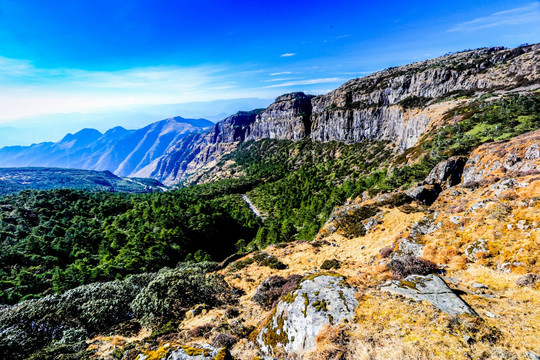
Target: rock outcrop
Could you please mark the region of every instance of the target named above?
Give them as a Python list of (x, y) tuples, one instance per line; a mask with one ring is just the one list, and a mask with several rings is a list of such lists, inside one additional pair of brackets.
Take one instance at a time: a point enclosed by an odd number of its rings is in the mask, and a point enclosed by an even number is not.
[(518, 175), (540, 173), (540, 129), (532, 132), (518, 136), (508, 141), (487, 143), (479, 147), (473, 151), (463, 170), (462, 183), (467, 184), (477, 182), (491, 178), (504, 177), (511, 175)]
[(386, 283), (381, 286), (381, 290), (411, 298), (417, 301), (428, 301), (440, 310), (452, 315), (466, 314), (477, 315), (475, 311), (450, 289), (446, 283), (438, 276), (432, 274), (427, 276), (415, 275), (411, 275), (402, 280), (396, 280)]
[(366, 77), (349, 81), (336, 90), (313, 100), (311, 138), (318, 141), (330, 141), (334, 140), (353, 142), (369, 139), (391, 140), (404, 149), (413, 146), (424, 132), (431, 119), (428, 111), (414, 111), (437, 99), (454, 94), (508, 89), (536, 84), (540, 81), (540, 68), (538, 61), (540, 54), (540, 45), (512, 49), (492, 48), (465, 52), (386, 70)]
[(257, 337), (257, 343), (264, 354), (271, 356), (277, 355), (280, 351), (284, 351), (289, 355), (299, 356), (316, 348), (316, 343), (315, 339), (325, 325), (336, 325), (345, 320), (350, 320), (354, 315), (354, 310), (358, 303), (355, 297), (355, 289), (346, 283), (344, 277), (340, 275), (322, 274), (309, 276), (299, 284), (298, 288), (287, 295), (278, 303), (272, 316), (262, 329)]
[(204, 133), (190, 134), (170, 148), (165, 155), (156, 160), (151, 164), (147, 166), (137, 173), (136, 176), (143, 177), (160, 178), (165, 183), (170, 185), (186, 179), (190, 175), (203, 168), (214, 164), (216, 159), (221, 155), (235, 149), (238, 143), (245, 141), (251, 131), (250, 125), (254, 123), (261, 109), (247, 112), (239, 112), (215, 124), (211, 129)]
[(250, 133), (246, 140), (256, 140), (266, 138), (277, 139), (300, 140), (309, 135), (311, 130), (311, 99), (314, 97), (300, 92), (283, 95), (275, 99), (275, 102), (262, 112), (258, 114), (256, 120), (251, 126)]

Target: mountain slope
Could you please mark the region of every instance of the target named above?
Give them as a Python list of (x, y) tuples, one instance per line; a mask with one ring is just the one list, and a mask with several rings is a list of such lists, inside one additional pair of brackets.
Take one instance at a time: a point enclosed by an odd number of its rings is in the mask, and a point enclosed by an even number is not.
[(144, 193), (156, 190), (161, 191), (164, 185), (155, 180), (149, 179), (124, 179), (117, 176), (108, 171), (100, 171), (73, 169), (25, 167), (27, 168), (0, 168), (0, 195), (18, 192), (24, 190), (74, 189), (93, 191), (125, 192), (130, 193)]
[(5, 167), (18, 166), (31, 166), (76, 168), (92, 170), (108, 170), (120, 176), (129, 176), (162, 155), (173, 144), (177, 142), (189, 133), (198, 132), (214, 124), (210, 121), (202, 119), (184, 119), (180, 117), (176, 117), (157, 122), (137, 130), (127, 130), (121, 127), (116, 127), (102, 134), (98, 131), (93, 129), (84, 129), (74, 134), (68, 134), (60, 142), (35, 144), (27, 147), (5, 147), (0, 150), (0, 166)]
[[(279, 97), (266, 109), (247, 119), (240, 113), (237, 121), (234, 115), (217, 124), (204, 135), (179, 142), (160, 158), (144, 169), (138, 175), (151, 176), (170, 185), (196, 177), (198, 169), (204, 172), (206, 166), (223, 154), (231, 151), (243, 141), (270, 138), (296, 141), (305, 138), (325, 142), (331, 141), (356, 142), (364, 140), (389, 140), (403, 150), (412, 147), (429, 128), (437, 125), (444, 116), (473, 99), (478, 95), (498, 95), (540, 88), (540, 44), (511, 49), (489, 48), (464, 52), (382, 71), (369, 76), (349, 81), (336, 90), (322, 96), (312, 97), (299, 92)], [(210, 134), (231, 134), (232, 136), (215, 137)], [(243, 136), (233, 136), (240, 128)], [(241, 125), (235, 124), (240, 119)]]

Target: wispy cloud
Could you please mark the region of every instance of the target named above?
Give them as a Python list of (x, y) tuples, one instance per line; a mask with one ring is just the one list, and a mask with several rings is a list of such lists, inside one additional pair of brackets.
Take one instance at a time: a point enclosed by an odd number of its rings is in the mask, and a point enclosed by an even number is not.
[(292, 73), (293, 72), (287, 71), (283, 71), (285, 72), (275, 72), (270, 74), (270, 76), (288, 75)]
[(280, 56), (281, 57), (291, 57), (297, 55), (296, 53), (285, 53)]
[(282, 87), (295, 86), (310, 85), (326, 83), (333, 83), (343, 81), (343, 79), (335, 77), (331, 77), (333, 78), (321, 78), (304, 80), (292, 81), (284, 82), (286, 83), (277, 84), (266, 86), (266, 88), (275, 88)]
[(273, 79), (260, 80), (263, 82), (274, 82), (285, 81), (298, 80), (302, 78), (271, 78)]
[[(176, 103), (250, 97), (255, 95), (238, 85), (230, 83), (246, 75), (241, 68), (208, 65), (188, 67), (169, 66), (144, 67), (111, 71), (95, 71), (65, 68), (54, 69), (36, 67), (30, 61), (0, 57), (0, 109), (0, 122), (38, 114), (51, 113), (86, 112), (105, 107), (151, 104)], [(263, 98), (269, 94), (256, 94)]]
[(449, 32), (468, 32), (506, 25), (519, 25), (533, 23), (540, 24), (540, 2), (535, 2), (525, 6), (494, 13), (485, 17), (481, 17), (476, 19), (458, 24), (447, 30)]

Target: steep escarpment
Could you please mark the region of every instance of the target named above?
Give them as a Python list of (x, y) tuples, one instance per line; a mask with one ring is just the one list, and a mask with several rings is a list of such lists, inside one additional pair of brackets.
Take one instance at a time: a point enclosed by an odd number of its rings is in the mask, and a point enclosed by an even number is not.
[(314, 97), (300, 92), (283, 95), (275, 99), (275, 102), (258, 115), (256, 121), (250, 126), (250, 133), (246, 140), (256, 140), (265, 138), (276, 139), (284, 139), (296, 141), (310, 135), (311, 129), (311, 109), (312, 111), (311, 99)]
[(298, 141), (307, 138), (319, 142), (337, 141), (351, 143), (367, 140), (374, 141), (390, 141), (403, 150), (413, 147), (428, 129), (442, 124), (449, 114), (468, 103), (479, 95), (502, 95), (515, 92), (531, 91), (540, 87), (540, 44), (512, 49), (490, 48), (463, 52), (382, 71), (366, 77), (352, 80), (326, 95), (313, 97), (302, 93), (292, 93), (278, 97), (272, 105), (254, 115), (248, 120), (238, 120), (238, 115), (225, 119), (203, 135), (182, 140), (162, 157), (145, 168), (138, 176), (151, 176), (170, 184), (189, 179), (196, 182), (222, 155), (235, 149), (239, 143), (252, 140), (273, 139)]
[[(313, 109), (311, 139), (318, 141), (330, 141), (334, 140), (353, 142), (368, 139), (391, 140), (404, 149), (413, 146), (433, 119), (428, 110), (442, 106), (440, 102), (454, 96), (470, 95), (479, 92), (507, 91), (533, 85), (538, 86), (540, 79), (540, 45), (513, 49), (493, 48), (465, 52), (386, 70), (366, 77), (349, 81), (336, 90), (313, 100)], [(425, 111), (413, 111), (420, 108)]]

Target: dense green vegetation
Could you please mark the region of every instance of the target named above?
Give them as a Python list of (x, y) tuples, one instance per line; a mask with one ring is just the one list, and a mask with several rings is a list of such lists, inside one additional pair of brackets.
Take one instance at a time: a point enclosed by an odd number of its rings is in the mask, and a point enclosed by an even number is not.
[(166, 266), (174, 266), (179, 262), (185, 260), (199, 261), (212, 258), (219, 260), (236, 251), (236, 243), (244, 239), (252, 239), (260, 223), (239, 196), (231, 193), (243, 188), (242, 182), (223, 181), (215, 184), (187, 188), (171, 192), (136, 195), (85, 192), (72, 190), (24, 191), (16, 195), (7, 195), (0, 199), (0, 303), (12, 303), (53, 292), (61, 292), (76, 286), (96, 281), (119, 279), (131, 274), (158, 270)]
[(388, 165), (392, 152), (392, 147), (389, 143), (381, 142), (377, 143), (367, 142), (349, 145), (337, 142), (321, 143), (305, 140), (298, 142), (271, 140), (243, 143), (238, 150), (225, 160), (233, 159), (249, 178), (260, 179), (261, 183), (247, 194), (257, 206), (267, 214), (264, 224), (259, 230), (252, 246), (262, 247), (270, 243), (285, 242), (295, 240), (311, 240), (328, 218), (333, 208), (345, 202), (347, 198), (358, 196), (364, 191), (374, 188), (385, 176), (384, 165)]
[[(93, 355), (93, 351), (88, 350), (84, 340), (93, 334), (121, 332), (127, 330), (120, 325), (127, 322), (139, 330), (141, 322), (156, 329), (155, 333), (159, 333), (159, 327), (173, 319), (181, 319), (187, 309), (202, 302), (209, 308), (236, 301), (237, 295), (218, 274), (206, 275), (217, 267), (215, 263), (201, 263), (197, 264), (181, 264), (173, 269), (165, 268), (156, 273), (147, 273), (131, 276), (121, 281), (95, 283), (78, 287), (61, 294), (48, 295), (42, 299), (27, 301), (14, 308), (0, 308), (0, 359), (57, 359), (59, 354), (73, 354), (73, 357), (66, 356), (61, 358), (86, 359)], [(4, 333), (5, 328), (10, 330)]]

